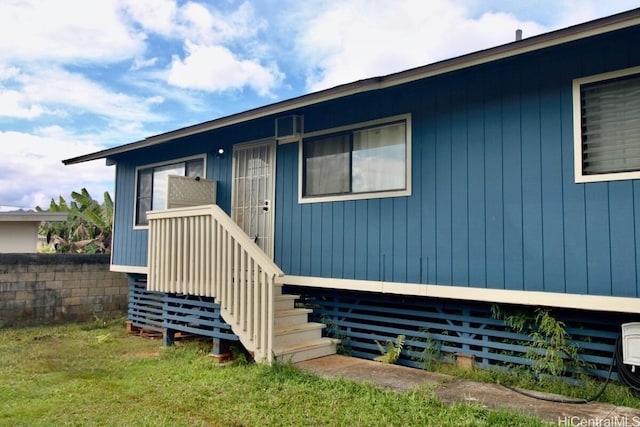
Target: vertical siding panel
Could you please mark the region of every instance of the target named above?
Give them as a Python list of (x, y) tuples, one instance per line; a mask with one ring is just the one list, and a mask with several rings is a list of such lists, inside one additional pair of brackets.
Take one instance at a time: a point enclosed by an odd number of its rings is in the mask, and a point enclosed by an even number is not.
[(500, 82), (495, 80), (495, 72), (487, 83), (488, 92), (485, 93), (485, 158), (485, 183), (486, 239), (486, 283), (489, 288), (504, 288), (504, 248), (503, 189), (503, 155), (502, 148), (503, 144), (502, 127), (502, 109), (499, 101), (492, 94), (492, 89), (500, 87)]
[(312, 221), (312, 204), (302, 204), (300, 207), (301, 225), (300, 254), (300, 269), (296, 274), (307, 275), (313, 275), (312, 262), (312, 246), (314, 243), (312, 229), (313, 226)]
[(506, 92), (502, 99), (503, 121), (502, 125), (503, 139), (503, 177), (504, 203), (504, 268), (505, 288), (515, 290), (523, 290), (524, 286), (523, 271), (523, 247), (522, 196), (522, 172), (521, 117), (520, 82), (518, 78), (519, 70), (514, 70), (505, 74), (509, 76), (505, 83)]
[(343, 277), (347, 279), (354, 279), (356, 276), (356, 225), (357, 221), (356, 212), (356, 204), (353, 202), (347, 202), (343, 204), (344, 210), (344, 226), (342, 239), (343, 241)]
[(609, 210), (611, 226), (611, 277), (611, 295), (636, 297), (636, 276), (635, 261), (636, 257), (634, 213), (633, 206), (633, 181), (621, 181), (609, 183)]
[(475, 80), (470, 87), (469, 93), (468, 144), (469, 167), (468, 178), (468, 207), (469, 251), (469, 285), (477, 287), (487, 287), (485, 261), (486, 254), (485, 211), (485, 166), (484, 115), (481, 97), (481, 82)]
[[(522, 158), (524, 159), (522, 167), (523, 219), (524, 263), (524, 289), (530, 291), (543, 291), (543, 264), (541, 194), (540, 116), (540, 102), (537, 88), (529, 87), (523, 95), (522, 124)], [(522, 82), (535, 80), (533, 76), (522, 76)], [(532, 63), (532, 69), (536, 68)]]
[[(565, 292), (564, 247), (563, 201), (562, 186), (562, 154), (561, 145), (557, 142), (561, 140), (560, 125), (560, 113), (558, 91), (555, 83), (548, 82), (540, 99), (541, 113), (541, 128), (542, 184), (542, 211), (544, 262), (544, 291)], [(561, 58), (557, 58), (557, 62), (561, 62)]]
[(233, 156), (229, 153), (233, 150), (229, 147), (225, 148), (227, 154), (219, 159), (214, 156), (210, 156), (210, 159), (213, 160), (213, 167), (214, 179), (218, 181), (217, 188), (217, 204), (228, 214), (230, 214), (231, 203), (232, 171), (232, 160)]
[(452, 180), (451, 119), (450, 112), (451, 106), (447, 90), (446, 95), (441, 94), (438, 101), (436, 117), (435, 165), (436, 169), (436, 198), (435, 202), (436, 218), (436, 284), (452, 284), (452, 225), (451, 221), (452, 211), (452, 190), (451, 186)]
[(380, 280), (388, 281), (392, 281), (393, 271), (393, 260), (394, 256), (393, 249), (394, 227), (394, 207), (392, 199), (387, 198), (385, 199), (379, 199), (380, 213), (380, 221), (379, 225), (381, 266)]
[(124, 265), (124, 249), (130, 234), (127, 230), (131, 225), (127, 228), (123, 218), (125, 212), (133, 212), (126, 204), (124, 196), (126, 194), (128, 187), (132, 187), (133, 183), (129, 182), (126, 176), (126, 167), (122, 164), (116, 164), (116, 171), (115, 193), (114, 206), (114, 218), (111, 263), (118, 265)]
[[(412, 129), (412, 151), (411, 155), (412, 161), (412, 171), (411, 175), (412, 196), (407, 199), (407, 226), (408, 230), (407, 235), (407, 281), (410, 283), (421, 283), (422, 279), (421, 275), (422, 259), (421, 241), (422, 227), (421, 196), (422, 190), (422, 173), (423, 169), (421, 152), (422, 148), (422, 140), (418, 132)], [(412, 124), (415, 130), (416, 123), (423, 119), (416, 114), (412, 115)]]
[(380, 280), (393, 281), (394, 268), (395, 264), (395, 258), (399, 255), (394, 252), (395, 247), (394, 242), (397, 222), (394, 199), (380, 199), (380, 252), (382, 259), (382, 271)]
[(284, 271), (291, 271), (291, 243), (290, 239), (291, 229), (291, 218), (297, 216), (292, 213), (291, 197), (286, 188), (290, 171), (286, 166), (288, 163), (288, 154), (285, 146), (276, 146), (276, 155), (278, 158), (279, 169), (278, 167), (275, 174), (275, 191), (274, 200), (272, 203), (275, 215), (274, 228), (274, 260), (280, 267)]
[(407, 212), (407, 199), (404, 197), (390, 199), (393, 203), (393, 246), (392, 250), (393, 256), (393, 264), (391, 280), (395, 282), (407, 282), (407, 244), (408, 236), (407, 227), (408, 223)]
[(452, 176), (451, 183), (452, 205), (451, 203), (452, 232), (451, 236), (452, 272), (451, 284), (469, 286), (468, 268), (469, 258), (468, 213), (468, 154), (467, 141), (468, 133), (467, 110), (467, 99), (465, 89), (454, 89), (452, 96), (453, 101), (452, 126), (452, 136), (451, 155), (452, 161), (451, 172)]
[[(290, 213), (290, 228), (291, 232), (290, 239), (290, 243), (291, 247), (290, 252), (291, 262), (289, 266), (290, 271), (296, 271), (292, 274), (300, 274), (301, 266), (301, 258), (303, 250), (304, 242), (302, 238), (302, 223), (301, 209), (298, 203), (298, 144), (289, 144), (290, 147), (288, 152), (287, 163), (285, 166), (280, 165), (279, 169), (287, 168), (287, 174), (288, 182), (284, 185), (285, 191), (290, 192), (290, 206), (287, 208)], [(278, 217), (278, 211), (274, 214)]]
[(297, 159), (297, 144), (289, 144), (276, 147), (279, 154), (277, 162), (278, 166), (276, 174), (277, 175), (275, 200), (273, 204), (275, 208), (274, 214), (276, 220), (275, 225), (279, 243), (275, 248), (275, 253), (279, 254), (280, 268), (286, 272), (295, 270), (294, 264), (299, 266), (300, 246), (300, 213), (297, 202), (297, 187), (293, 187), (297, 182), (297, 169), (296, 165)]
[(563, 217), (564, 227), (563, 232), (565, 271), (565, 293), (587, 294), (586, 224), (585, 219), (585, 184), (575, 184), (573, 159), (574, 152), (573, 109), (572, 88), (570, 84), (572, 77), (578, 74), (579, 62), (578, 57), (565, 60), (562, 68), (565, 76), (561, 90), (561, 113), (562, 121), (561, 126), (563, 174)]
[(309, 224), (311, 231), (308, 242), (310, 246), (310, 269), (308, 270), (312, 276), (321, 276), (322, 272), (322, 232), (323, 234), (322, 225), (322, 203), (314, 203), (306, 205), (310, 207), (310, 219)]
[[(636, 277), (635, 282), (635, 286), (631, 286), (635, 291), (635, 296), (640, 297), (640, 282), (639, 278), (640, 274), (640, 223), (640, 182), (635, 179), (632, 183), (632, 190), (633, 192), (632, 197), (634, 221), (634, 228), (635, 258), (635, 271)], [(619, 286), (613, 289), (619, 292)]]
[(332, 221), (333, 219), (334, 203), (320, 203), (320, 215), (319, 222), (321, 223), (320, 234), (318, 238), (321, 242), (321, 247), (320, 252), (316, 255), (321, 259), (320, 275), (323, 277), (332, 277), (332, 266), (333, 234), (334, 225)]
[(140, 266), (146, 266), (147, 260), (147, 229), (133, 229), (133, 223), (135, 192), (135, 166), (125, 162), (122, 162), (117, 164), (117, 172), (116, 176), (117, 186), (117, 191), (115, 195), (115, 226), (113, 263), (117, 265)]
[(368, 233), (369, 228), (368, 221), (368, 202), (365, 200), (359, 200), (354, 202), (355, 208), (355, 216), (357, 219), (355, 222), (355, 251), (354, 255), (355, 259), (355, 278), (362, 279), (369, 279), (368, 268), (368, 250), (370, 237)]
[(381, 244), (381, 218), (380, 199), (374, 199), (366, 201), (367, 206), (366, 210), (367, 220), (367, 237), (368, 241), (367, 248), (367, 269), (366, 280), (382, 280), (381, 271), (382, 273)]
[(435, 110), (432, 99), (428, 98), (423, 113), (424, 119), (420, 121), (420, 124), (414, 127), (421, 136), (421, 157), (422, 161), (421, 186), (422, 238), (422, 265), (421, 272), (422, 278), (421, 283), (436, 283), (435, 271), (436, 247), (436, 170), (435, 156), (436, 154), (435, 146), (436, 142), (435, 135)]
[(609, 202), (609, 198), (608, 183), (590, 183), (586, 188), (586, 210), (587, 252), (588, 286), (588, 294), (607, 295), (610, 293), (611, 270), (611, 262)]
[(331, 221), (333, 229), (331, 234), (332, 240), (330, 252), (331, 260), (331, 277), (344, 277), (344, 256), (345, 228), (344, 224), (345, 220), (344, 215), (344, 202), (338, 202), (333, 204), (333, 209)]

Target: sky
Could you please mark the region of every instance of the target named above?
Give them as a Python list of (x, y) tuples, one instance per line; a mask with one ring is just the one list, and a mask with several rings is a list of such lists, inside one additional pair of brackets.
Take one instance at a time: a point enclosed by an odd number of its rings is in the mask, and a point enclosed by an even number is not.
[(70, 198), (71, 192), (86, 188), (94, 198), (101, 201), (106, 190), (113, 196), (115, 168), (106, 166), (103, 159), (65, 167), (61, 160), (140, 140), (157, 134), (361, 79), (392, 73), (514, 41), (516, 29), (522, 29), (524, 38), (639, 7), (640, 0), (492, 0), (117, 0), (0, 0), (0, 211), (38, 207), (47, 208), (51, 199)]

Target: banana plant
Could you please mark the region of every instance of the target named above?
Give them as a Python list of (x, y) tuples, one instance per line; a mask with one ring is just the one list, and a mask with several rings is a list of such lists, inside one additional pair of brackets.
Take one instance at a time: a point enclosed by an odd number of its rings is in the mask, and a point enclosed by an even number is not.
[[(52, 198), (48, 210), (52, 212), (68, 212), (67, 221), (46, 223), (40, 230), (41, 234), (46, 235), (48, 242), (52, 242), (58, 252), (99, 253), (110, 253), (113, 216), (113, 202), (108, 192), (104, 193), (102, 204), (92, 198), (86, 188), (82, 188), (80, 192), (72, 192), (71, 196), (73, 200), (69, 203), (60, 195), (57, 202)], [(45, 211), (39, 207), (35, 209), (40, 212)]]

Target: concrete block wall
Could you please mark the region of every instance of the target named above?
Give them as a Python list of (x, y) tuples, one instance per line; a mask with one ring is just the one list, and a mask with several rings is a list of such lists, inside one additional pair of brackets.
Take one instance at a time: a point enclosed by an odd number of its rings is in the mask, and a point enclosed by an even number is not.
[(0, 254), (0, 326), (19, 326), (42, 325), (72, 321), (84, 321), (91, 320), (96, 316), (104, 320), (126, 315), (129, 287), (129, 282), (124, 273), (109, 272), (109, 255), (51, 254)]

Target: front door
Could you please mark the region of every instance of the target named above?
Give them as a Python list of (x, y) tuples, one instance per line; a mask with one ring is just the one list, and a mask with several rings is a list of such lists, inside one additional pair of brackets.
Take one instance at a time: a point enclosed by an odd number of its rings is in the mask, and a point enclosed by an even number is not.
[(233, 157), (232, 218), (258, 245), (269, 257), (273, 258), (273, 205), (275, 161), (274, 152), (274, 140), (255, 143), (242, 144), (234, 146)]

